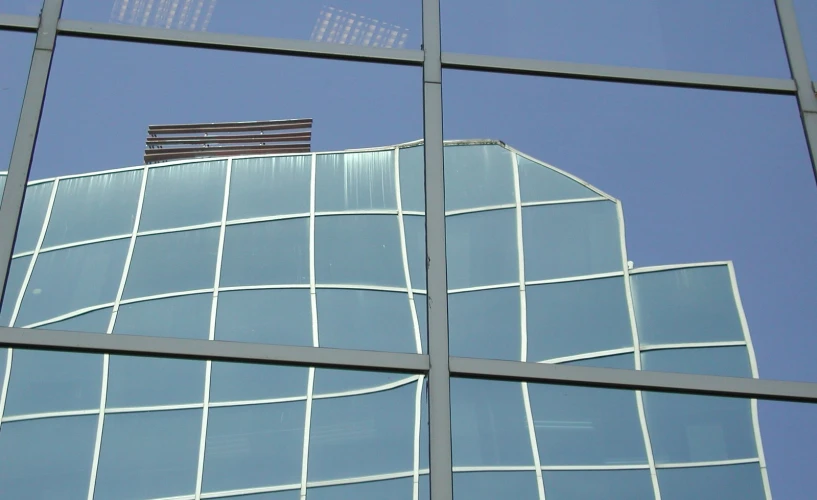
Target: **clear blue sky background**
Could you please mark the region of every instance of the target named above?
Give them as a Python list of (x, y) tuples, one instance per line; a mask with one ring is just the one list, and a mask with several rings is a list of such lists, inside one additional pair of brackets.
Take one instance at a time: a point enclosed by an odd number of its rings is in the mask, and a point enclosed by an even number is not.
[[(582, 178), (624, 201), (629, 257), (638, 266), (733, 259), (762, 377), (817, 382), (817, 304), (817, 191), (794, 97), (787, 97), (448, 71), (444, 73), (445, 138), (496, 138)], [(315, 119), (313, 148), (318, 151), (394, 144), (422, 137), (421, 71), (417, 68), (242, 54), (63, 38), (58, 43), (32, 174), (36, 178), (140, 164), (147, 124), (311, 117)], [(507, 56), (787, 78), (788, 69), (772, 0), (662, 0), (488, 1), (442, 0), (443, 50)], [(817, 489), (817, 478), (804, 473), (817, 465), (817, 409), (805, 405), (762, 403), (761, 422), (773, 489), (777, 498), (810, 498)], [(275, 2), (219, 0), (208, 31), (308, 39), (324, 1)], [(33, 41), (31, 35), (0, 32), (0, 113), (0, 162), (8, 161)], [(420, 48), (420, 1), (337, 0), (329, 5), (409, 28), (408, 48)], [(107, 22), (113, 0), (66, 0), (63, 17)], [(797, 0), (813, 75), (817, 66), (817, 2)], [(0, 11), (26, 13), (31, 1), (0, 0)]]

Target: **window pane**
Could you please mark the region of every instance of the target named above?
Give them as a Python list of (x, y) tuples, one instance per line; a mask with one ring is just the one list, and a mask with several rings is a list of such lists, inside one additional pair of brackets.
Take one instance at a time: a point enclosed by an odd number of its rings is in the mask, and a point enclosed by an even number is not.
[(4, 415), (18, 415), (62, 411), (92, 409), (99, 407), (102, 384), (103, 356), (94, 354), (88, 354), (14, 349), (12, 359), (7, 398)]
[(758, 456), (749, 400), (693, 395), (661, 393), (644, 393), (644, 402), (646, 417), (656, 464), (677, 463), (754, 458)]
[(412, 477), (381, 481), (375, 481), (355, 484), (313, 488), (309, 488), (307, 495), (310, 500), (399, 500), (412, 498), (414, 485)]
[(753, 377), (747, 349), (744, 345), (734, 347), (714, 347), (653, 350), (642, 352), (642, 369), (647, 370), (733, 377)]
[(522, 500), (535, 500), (539, 499), (536, 475), (533, 471), (515, 472), (480, 472), (454, 473), (453, 480), (454, 497), (458, 500), (492, 500), (502, 498), (512, 498)]
[(139, 169), (117, 173), (65, 179), (60, 181), (43, 246), (51, 246), (116, 235), (128, 234), (132, 233), (142, 179), (143, 170)]
[(277, 3), (271, 6), (265, 2), (251, 3), (238, 9), (233, 3), (207, 0), (174, 4), (172, 10), (169, 5), (157, 4), (151, 12), (149, 4), (123, 2), (114, 4), (114, 9), (109, 5), (100, 5), (92, 0), (68, 0), (64, 9), (63, 18), (189, 31), (207, 31), (217, 33), (269, 36), (336, 44), (386, 48), (419, 49), (421, 30), (420, 4), (416, 2), (376, 4), (360, 0), (344, 1), (342, 9), (316, 0)]
[(384, 215), (355, 215), (353, 216), (328, 216), (318, 217), (315, 222), (315, 256), (316, 276), (318, 283), (333, 284), (360, 284), (405, 287), (405, 277), (397, 216)]
[(520, 189), (522, 202), (554, 201), (600, 197), (600, 195), (588, 187), (547, 165), (533, 161), (518, 154), (517, 156)]
[(241, 401), (268, 399), (302, 396), (306, 398), (308, 368), (236, 363), (213, 362), (211, 370), (210, 395), (210, 402)]
[(394, 166), (394, 150), (383, 151), (318, 155), (316, 167), (316, 211), (366, 210), (381, 209), (396, 209)]
[(87, 245), (43, 253), (39, 255), (26, 291), (15, 326), (23, 326), (49, 319), (88, 307), (114, 302), (120, 282), (128, 248), (128, 239)]
[(32, 258), (31, 256), (13, 258), (9, 268), (2, 306), (0, 313), (0, 325), (4, 326), (8, 326), (18, 299), (20, 290)]
[[(557, 61), (784, 78), (789, 76), (781, 34), (773, 2), (746, 2), (739, 0), (673, 2), (669, 0), (641, 0), (620, 5), (602, 0), (584, 0), (573, 2), (523, 0), (500, 6), (476, 5), (463, 0), (442, 0), (441, 5), (443, 51)], [(493, 94), (490, 98), (507, 108), (508, 104)], [(548, 119), (559, 122), (559, 117), (548, 114)]]
[(420, 336), (423, 353), (428, 353), (427, 346), (428, 335), (427, 330), (428, 325), (427, 314), (427, 297), (423, 294), (414, 294), (415, 308), (417, 313), (420, 332)]
[[(0, 64), (4, 69), (3, 86), (4, 90), (3, 105), (3, 112), (0, 116), (0, 171), (6, 172), (8, 167), (16, 134), (18, 118), (23, 101), (35, 38), (34, 34), (3, 31), (0, 35), (0, 44), (4, 49), (0, 56)], [(38, 15), (42, 4), (42, 0), (4, 0), (0, 5), (0, 13), (26, 13), (34, 16)]]
[(144, 231), (193, 225), (219, 221), (222, 213), (226, 167), (226, 161), (209, 161), (183, 164), (167, 167), (153, 167), (149, 171), (139, 230)]
[(213, 288), (219, 231), (215, 228), (137, 237), (125, 287), (123, 298), (143, 297), (164, 293)]
[(208, 418), (202, 491), (206, 492), (300, 483), (303, 451), (305, 412), (305, 402), (295, 402), (210, 409)]
[(618, 220), (615, 203), (603, 201), (540, 206), (523, 208), (523, 231), (525, 251), (525, 276), (527, 281), (560, 278), (618, 271), (622, 271), (622, 261)]
[(515, 203), (513, 174), (511, 153), (502, 147), (492, 144), (485, 145), (466, 145), (446, 146), (444, 150), (445, 184), (445, 200), (446, 210), (455, 210), (485, 206)]
[(230, 197), (228, 211), (228, 220), (300, 213), (308, 213), (310, 200), (311, 155), (289, 156), (241, 159), (233, 160), (230, 181)]
[(121, 498), (122, 492), (127, 492), (128, 498), (149, 498), (193, 494), (195, 490), (197, 461), (201, 431), (201, 410), (182, 410), (138, 413), (110, 414), (105, 416), (98, 470), (96, 479), (95, 498)]
[(308, 477), (309, 481), (316, 481), (408, 471), (412, 470), (415, 410), (415, 388), (413, 384), (386, 391), (364, 395), (314, 400), (310, 430)]
[(566, 362), (565, 364), (590, 367), (618, 369), (627, 369), (631, 370), (635, 369), (634, 356), (631, 352), (627, 354), (616, 355)]
[(296, 290), (256, 290), (227, 292), (219, 293), (215, 335), (216, 340), (309, 346), (313, 345), (312, 336), (312, 315), (309, 289), (298, 289)]
[(372, 372), (335, 369), (316, 369), (315, 373), (313, 393), (317, 396), (352, 391), (371, 389), (375, 389), (379, 387), (399, 381), (404, 381), (412, 375), (383, 372)]
[(410, 274), (411, 284), (414, 289), (424, 290), (426, 287), (426, 247), (425, 218), (418, 216), (403, 216), (408, 263)]
[(113, 309), (112, 307), (105, 308), (82, 314), (60, 321), (49, 323), (39, 327), (39, 329), (72, 331), (90, 333), (106, 333), (109, 327)]
[(732, 290), (732, 284), (727, 266), (710, 266), (712, 267), (689, 268), (636, 274), (631, 277), (634, 307), (636, 315), (639, 336), (644, 344), (744, 340), (742, 325)]
[(663, 469), (657, 471), (662, 500), (684, 500), (692, 498), (704, 500), (763, 500), (767, 498), (764, 492), (760, 466), (756, 463), (725, 466)]
[[(649, 470), (618, 470), (616, 471), (543, 471), (544, 488), (547, 500), (577, 500), (589, 498), (603, 498), (607, 500), (617, 500), (650, 499), (654, 498), (652, 483)], [(662, 500), (665, 493), (661, 490)]]
[(638, 413), (635, 392), (631, 391), (536, 384), (529, 384), (530, 398), (541, 465), (600, 465), (647, 464), (647, 458), (643, 435)]
[(76, 416), (3, 423), (0, 435), (0, 489), (7, 498), (86, 498), (92, 465), (97, 424), (97, 416)]
[(123, 304), (119, 308), (114, 329), (114, 333), (197, 339), (207, 339), (209, 335), (212, 295), (208, 293), (153, 300)]
[(449, 289), (455, 289), (486, 285), (518, 282), (518, 254), (515, 210), (494, 210), (446, 217), (446, 240), (448, 283)]
[(464, 357), (520, 360), (521, 353), (520, 306), (520, 291), (518, 287), (449, 294), (449, 333), (450, 355)]
[(452, 444), (454, 466), (476, 466), (499, 465), (512, 466), (533, 465), (529, 427), (524, 409), (522, 388), (521, 384), (494, 381), (470, 379), (452, 379), (451, 384)]
[(111, 356), (109, 364), (106, 407), (113, 408), (199, 403), (203, 401), (205, 378), (205, 361), (122, 356)]
[(424, 156), (424, 145), (399, 149), (399, 161), (402, 210), (406, 211), (425, 211)]
[(632, 346), (633, 342), (629, 313), (623, 277), (608, 278), (531, 286), (526, 287), (528, 360), (535, 361)]
[(220, 282), (221, 286), (238, 286), (272, 284), (292, 284), (309, 283), (309, 218), (227, 226), (225, 234), (224, 249)]
[(37, 184), (27, 187), (17, 232), (14, 249), (14, 253), (19, 253), (34, 250), (40, 234), (47, 211), (49, 202), (53, 188), (53, 182), (46, 182)]
[(317, 293), (318, 327), (319, 345), (324, 347), (404, 352), (417, 352), (416, 340), (407, 293), (357, 290), (320, 289)]
[(817, 15), (817, 5), (807, 0), (794, 0), (794, 5), (799, 27), (803, 47), (805, 51), (812, 80), (817, 80), (817, 50), (817, 29), (814, 28), (813, 22)]

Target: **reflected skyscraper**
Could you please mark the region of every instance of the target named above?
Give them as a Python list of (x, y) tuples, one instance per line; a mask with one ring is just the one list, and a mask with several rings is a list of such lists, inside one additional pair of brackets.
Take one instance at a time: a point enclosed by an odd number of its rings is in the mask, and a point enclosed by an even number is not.
[(408, 37), (408, 29), (394, 24), (349, 12), (326, 5), (320, 12), (310, 39), (314, 41), (330, 43), (388, 48), (403, 48)]
[(194, 31), (206, 31), (216, 5), (217, 0), (115, 0), (110, 17), (110, 22), (133, 25), (171, 29), (178, 29)]

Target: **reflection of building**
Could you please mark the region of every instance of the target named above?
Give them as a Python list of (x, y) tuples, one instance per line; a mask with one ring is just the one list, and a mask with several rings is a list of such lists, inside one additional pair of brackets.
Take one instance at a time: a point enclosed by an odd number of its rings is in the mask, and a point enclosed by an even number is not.
[(217, 0), (116, 0), (111, 11), (110, 22), (133, 25), (195, 31), (206, 31), (216, 5)]
[[(1, 321), (15, 326), (411, 353), (425, 353), (426, 294), (422, 143), (366, 150), (188, 160), (32, 182), (27, 191)], [(86, 498), (89, 476), (99, 498), (117, 498), (122, 490), (142, 498), (240, 498), (251, 493), (276, 492), (274, 498), (338, 499), (422, 498), (429, 472), (423, 376), (225, 363), (109, 356), (17, 350), (0, 360), (11, 362), (3, 407), (0, 456), (15, 456), (14, 468), (61, 486), (70, 475), (72, 489), (60, 488), (63, 498)], [(729, 262), (629, 269), (620, 202), (571, 176), (494, 141), (454, 141), (445, 147), (450, 349), (453, 356), (752, 377), (758, 373)], [(450, 382), (455, 498), (477, 499), (486, 484), (500, 484), (511, 493), (489, 498), (657, 498), (684, 498), (684, 484), (703, 478), (742, 500), (764, 498), (765, 478), (754, 404), (748, 400), (458, 378)], [(36, 444), (73, 454), (70, 470), (59, 469), (60, 461), (35, 462), (25, 451)]]
[(310, 39), (320, 42), (388, 48), (403, 48), (408, 37), (408, 29), (396, 25), (359, 15), (332, 7), (327, 6), (321, 9)]

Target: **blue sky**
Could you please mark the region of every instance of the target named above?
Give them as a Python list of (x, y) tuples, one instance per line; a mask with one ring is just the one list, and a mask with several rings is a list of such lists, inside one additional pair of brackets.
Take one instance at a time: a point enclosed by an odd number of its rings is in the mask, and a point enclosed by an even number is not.
[[(817, 382), (814, 292), (817, 276), (817, 191), (794, 97), (604, 83), (455, 71), (444, 71), (444, 132), (447, 139), (495, 138), (580, 177), (623, 201), (630, 259), (638, 266), (733, 259), (762, 377)], [(422, 137), (420, 68), (289, 58), (63, 38), (58, 42), (32, 173), (37, 178), (140, 164), (147, 124), (313, 117), (314, 151), (388, 145)], [(787, 66), (772, 0), (673, 1), (669, 0), (505, 2), (498, 6), (482, 1), (442, 1), (443, 46), (448, 51), (786, 78)], [(761, 421), (773, 488), (779, 498), (797, 498), (817, 488), (816, 479), (797, 474), (794, 464), (815, 463), (816, 409), (802, 405), (762, 403)], [(279, 2), (219, 0), (208, 31), (308, 39), (324, 1)], [(8, 161), (33, 40), (30, 35), (0, 32), (0, 65), (0, 81), (0, 162)], [(408, 48), (420, 48), (420, 2), (340, 0), (329, 5), (409, 28)], [(107, 22), (112, 0), (66, 0), (63, 17)], [(813, 72), (817, 71), (817, 32), (801, 22)], [(0, 0), (0, 11), (26, 13), (32, 2)], [(817, 20), (817, 3), (797, 0), (797, 7), (806, 20)]]

